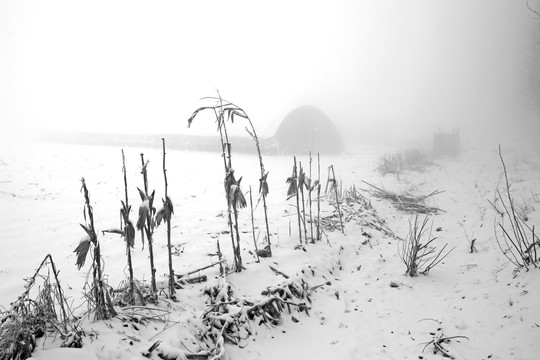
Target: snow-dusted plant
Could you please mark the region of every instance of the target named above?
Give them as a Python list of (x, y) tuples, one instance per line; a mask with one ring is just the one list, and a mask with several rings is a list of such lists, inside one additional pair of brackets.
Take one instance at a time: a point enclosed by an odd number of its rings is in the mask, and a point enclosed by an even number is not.
[(166, 223), (167, 227), (167, 243), (168, 255), (169, 277), (168, 288), (169, 286), (169, 297), (174, 300), (176, 300), (175, 292), (175, 277), (172, 262), (171, 230), (171, 218), (174, 211), (172, 200), (168, 197), (168, 187), (167, 172), (165, 164), (165, 159), (166, 154), (165, 147), (165, 140), (166, 139), (162, 138), (163, 154), (163, 165), (164, 185), (164, 189), (165, 199), (162, 199), (163, 205), (161, 209), (157, 211), (156, 218), (156, 225), (159, 226), (162, 220)]
[[(243, 268), (240, 250), (240, 233), (238, 227), (238, 209), (248, 206), (240, 189), (240, 185), (241, 177), (237, 182), (232, 165), (231, 145), (227, 132), (226, 121), (234, 122), (236, 117), (244, 118), (248, 118), (244, 111), (235, 105), (227, 101), (223, 100), (218, 91), (218, 97), (203, 98), (215, 102), (209, 106), (204, 106), (196, 109), (188, 120), (188, 127), (190, 127), (193, 121), (201, 111), (208, 110), (213, 110), (220, 137), (225, 176), (224, 181), (225, 194), (227, 202), (228, 212), (228, 220), (234, 257), (234, 266), (236, 271), (240, 272)], [(266, 178), (267, 174), (264, 174), (264, 167), (262, 170), (261, 191), (267, 191)]]
[(499, 147), (499, 155), (503, 168), (506, 187), (506, 196), (502, 195), (498, 188), (496, 202), (501, 202), (502, 210), (495, 208), (501, 216), (499, 220), (495, 222), (495, 236), (499, 247), (508, 260), (516, 266), (520, 268), (524, 268), (528, 270), (531, 266), (538, 268), (540, 264), (540, 255), (536, 248), (540, 249), (540, 239), (535, 232), (535, 227), (528, 224), (525, 216), (519, 211), (515, 203), (510, 190), (510, 185), (506, 168), (500, 146)]
[[(136, 286), (134, 276), (131, 251), (135, 243), (135, 228), (132, 222), (129, 218), (131, 207), (129, 204), (128, 193), (127, 176), (126, 171), (124, 151), (122, 149), (122, 157), (123, 167), (122, 167), (124, 183), (124, 190), (125, 200), (121, 202), (121, 207), (120, 211), (121, 217), (121, 227), (118, 229), (110, 229), (102, 231), (121, 235), (124, 239), (126, 247), (126, 251), (129, 275), (127, 286), (127, 294), (122, 291), (123, 296), (122, 297), (121, 302), (125, 304), (134, 305), (138, 303), (144, 304), (144, 300), (141, 296), (135, 296), (140, 293), (136, 290)], [(137, 301), (137, 297), (140, 299)]]
[(153, 297), (157, 296), (157, 287), (155, 275), (156, 271), (154, 263), (153, 240), (153, 235), (156, 224), (155, 218), (156, 210), (153, 205), (155, 190), (150, 194), (148, 188), (147, 166), (149, 162), (144, 160), (144, 154), (140, 153), (142, 166), (141, 173), (143, 176), (144, 191), (137, 187), (142, 202), (139, 207), (139, 213), (136, 228), (141, 231), (141, 236), (144, 247), (144, 239), (146, 234), (148, 245), (151, 274), (151, 291)]
[(104, 281), (103, 268), (100, 247), (94, 225), (93, 210), (90, 204), (90, 199), (84, 178), (81, 178), (82, 190), (84, 194), (85, 201), (83, 214), (85, 220), (85, 224), (80, 224), (87, 234), (79, 243), (77, 247), (74, 251), (77, 255), (76, 265), (79, 270), (84, 266), (88, 254), (91, 248), (93, 252), (92, 261), (92, 280), (91, 289), (87, 297), (91, 308), (95, 311), (95, 316), (97, 320), (109, 319), (117, 314), (112, 303), (108, 285)]
[(445, 258), (455, 248), (445, 251), (448, 245), (446, 243), (440, 250), (435, 247), (434, 242), (437, 238), (432, 236), (432, 224), (428, 229), (429, 216), (426, 216), (421, 223), (418, 220), (418, 215), (416, 215), (413, 221), (409, 220), (409, 233), (402, 241), (398, 250), (399, 257), (406, 266), (406, 275), (415, 277), (421, 274), (426, 275)]

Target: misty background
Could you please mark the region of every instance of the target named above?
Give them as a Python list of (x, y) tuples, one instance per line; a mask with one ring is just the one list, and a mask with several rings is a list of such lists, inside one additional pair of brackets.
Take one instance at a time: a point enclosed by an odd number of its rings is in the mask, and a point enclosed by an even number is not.
[(540, 19), (530, 8), (540, 10), (540, 1), (498, 0), (278, 1), (267, 3), (252, 1), (201, 1), (181, 2), (99, 1), (85, 2), (57, 0), (42, 2), (0, 0), (0, 127), (4, 138), (41, 131), (78, 131), (147, 134), (215, 134), (212, 119), (197, 121), (191, 129), (187, 129), (187, 119), (201, 103), (200, 97), (215, 96), (218, 88), (224, 97), (245, 109), (261, 136), (272, 136), (280, 121), (297, 106), (311, 104), (325, 112), (336, 124), (348, 143), (367, 143), (379, 139), (387, 141), (430, 139), (437, 130), (450, 131), (459, 126), (463, 138), (473, 142), (486, 137), (536, 138), (540, 133)]

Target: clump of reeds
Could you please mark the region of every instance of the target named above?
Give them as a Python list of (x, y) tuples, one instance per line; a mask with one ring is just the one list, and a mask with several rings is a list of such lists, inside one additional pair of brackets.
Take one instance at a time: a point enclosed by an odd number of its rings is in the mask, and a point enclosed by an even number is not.
[(420, 274), (427, 275), (432, 269), (443, 261), (454, 248), (446, 251), (448, 244), (439, 249), (435, 247), (434, 242), (437, 238), (432, 236), (432, 226), (428, 228), (429, 216), (426, 216), (423, 221), (418, 222), (418, 215), (416, 215), (413, 221), (409, 220), (409, 233), (401, 242), (398, 251), (399, 257), (406, 266), (406, 274), (412, 277), (416, 277)]
[(507, 171), (502, 154), (501, 148), (499, 145), (499, 156), (503, 167), (506, 189), (505, 197), (498, 188), (496, 201), (497, 199), (501, 204), (502, 210), (495, 208), (500, 215), (500, 220), (495, 222), (495, 235), (499, 248), (509, 261), (519, 268), (524, 268), (528, 270), (531, 266), (538, 268), (540, 264), (539, 252), (537, 250), (540, 246), (540, 239), (535, 232), (535, 227), (529, 225), (524, 217), (518, 210), (511, 193)]
[(112, 303), (109, 288), (104, 279), (103, 269), (100, 246), (95, 229), (94, 223), (93, 210), (90, 201), (89, 193), (84, 178), (81, 178), (82, 188), (85, 200), (83, 215), (85, 220), (85, 224), (80, 224), (87, 234), (80, 242), (74, 251), (77, 255), (76, 265), (79, 270), (84, 266), (89, 250), (93, 249), (92, 264), (92, 283), (90, 287), (90, 291), (86, 294), (90, 307), (95, 313), (95, 318), (98, 320), (108, 319), (115, 316), (116, 312)]

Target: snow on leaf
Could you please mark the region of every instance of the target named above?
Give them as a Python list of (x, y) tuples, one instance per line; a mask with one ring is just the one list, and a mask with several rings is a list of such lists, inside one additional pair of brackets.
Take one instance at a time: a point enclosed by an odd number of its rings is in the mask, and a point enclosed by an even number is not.
[(157, 212), (155, 217), (156, 225), (159, 226), (164, 218), (165, 216), (165, 208), (160, 208)]
[(124, 231), (122, 229), (116, 228), (111, 228), (113, 229), (102, 230), (102, 233), (111, 233), (118, 234), (123, 236), (124, 235)]
[(137, 229), (140, 230), (144, 228), (148, 214), (150, 213), (150, 203), (148, 199), (147, 199), (142, 202), (142, 203), (139, 208), (139, 215), (137, 223)]
[(77, 247), (74, 251), (77, 255), (76, 265), (79, 271), (84, 265), (86, 260), (86, 259), (90, 246), (91, 241), (90, 236), (87, 236), (82, 239)]
[(133, 248), (134, 247), (135, 239), (135, 229), (133, 226), (132, 222), (128, 220), (124, 227), (124, 236), (125, 240), (128, 245), (129, 246)]
[(289, 177), (286, 181), (289, 185), (287, 193), (287, 199), (288, 199), (296, 195), (297, 191), (297, 179), (294, 177)]
[(137, 189), (141, 198), (142, 201), (145, 201), (147, 198), (146, 194), (139, 188), (137, 186)]

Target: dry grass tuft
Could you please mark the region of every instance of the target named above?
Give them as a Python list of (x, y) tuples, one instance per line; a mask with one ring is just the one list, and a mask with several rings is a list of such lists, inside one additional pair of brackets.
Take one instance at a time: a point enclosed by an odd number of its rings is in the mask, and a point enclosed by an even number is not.
[(427, 226), (429, 219), (427, 215), (421, 223), (418, 220), (418, 216), (415, 216), (414, 221), (409, 221), (409, 232), (398, 248), (399, 257), (406, 266), (406, 275), (415, 277), (421, 274), (426, 275), (443, 260), (445, 259), (454, 248), (444, 252), (448, 245), (447, 243), (439, 250), (433, 245), (437, 237), (432, 237), (432, 226), (428, 228)]

